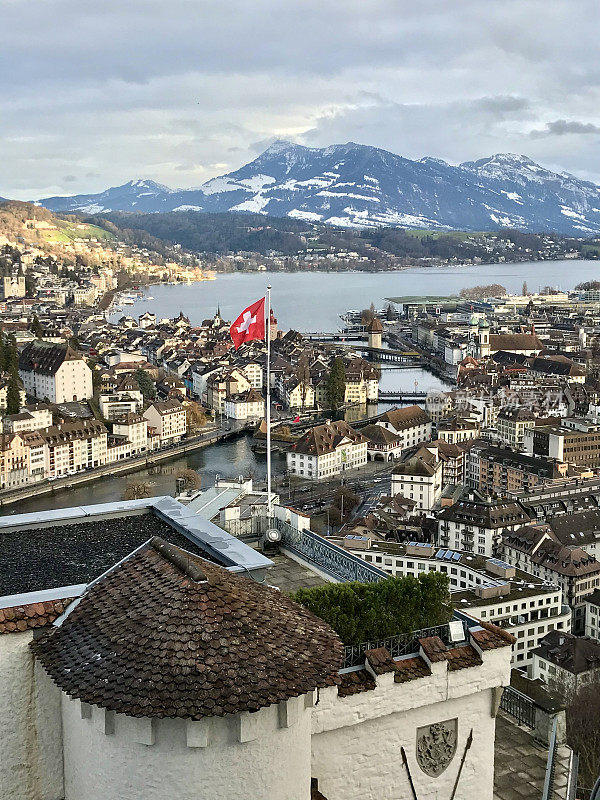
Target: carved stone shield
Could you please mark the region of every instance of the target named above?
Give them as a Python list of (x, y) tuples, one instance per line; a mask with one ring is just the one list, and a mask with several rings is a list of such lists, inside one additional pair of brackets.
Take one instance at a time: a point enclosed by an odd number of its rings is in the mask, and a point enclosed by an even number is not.
[(458, 720), (456, 718), (417, 728), (416, 743), (416, 753), (417, 761), (422, 771), (432, 777), (437, 777), (449, 766), (456, 752), (458, 736)]

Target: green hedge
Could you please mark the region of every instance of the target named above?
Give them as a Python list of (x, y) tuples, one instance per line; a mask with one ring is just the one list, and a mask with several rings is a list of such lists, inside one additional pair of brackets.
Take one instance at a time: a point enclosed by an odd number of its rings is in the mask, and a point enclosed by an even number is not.
[(452, 611), (447, 574), (430, 572), (415, 577), (389, 578), (376, 583), (349, 582), (299, 590), (293, 595), (293, 599), (327, 622), (347, 645), (385, 638), (446, 623), (451, 619)]

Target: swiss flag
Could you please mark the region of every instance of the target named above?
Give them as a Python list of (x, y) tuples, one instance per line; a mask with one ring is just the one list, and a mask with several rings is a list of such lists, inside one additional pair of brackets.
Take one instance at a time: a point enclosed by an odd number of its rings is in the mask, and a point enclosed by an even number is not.
[(260, 340), (265, 338), (265, 298), (263, 297), (245, 309), (233, 323), (230, 328), (230, 334), (236, 350), (243, 343), (254, 340)]

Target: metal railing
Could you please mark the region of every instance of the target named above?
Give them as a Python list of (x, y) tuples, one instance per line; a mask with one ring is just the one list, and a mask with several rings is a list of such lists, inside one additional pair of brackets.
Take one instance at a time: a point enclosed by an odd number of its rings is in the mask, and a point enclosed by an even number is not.
[(343, 582), (349, 581), (372, 582), (383, 580), (390, 576), (384, 571), (325, 539), (309, 530), (298, 530), (289, 524), (273, 517), (269, 522), (269, 527), (277, 528), (282, 534), (282, 544), (286, 549), (299, 556), (336, 580)]
[(515, 719), (521, 724), (525, 725), (533, 729), (535, 728), (535, 713), (536, 705), (533, 700), (512, 687), (508, 686), (504, 689), (500, 703), (500, 708)]
[[(393, 658), (418, 653), (419, 649), (419, 640), (428, 637), (437, 636), (446, 644), (450, 643), (450, 631), (448, 623), (420, 630), (413, 631), (384, 639), (364, 642), (359, 644), (345, 646), (343, 668), (362, 666), (365, 662), (365, 651), (382, 647), (387, 649)], [(468, 634), (465, 629), (465, 640)], [(467, 624), (463, 623), (463, 629)]]
[(557, 720), (555, 717), (552, 724), (551, 739), (549, 749), (545, 776), (542, 796), (542, 800), (552, 800), (554, 793), (554, 784), (556, 769), (557, 743)]

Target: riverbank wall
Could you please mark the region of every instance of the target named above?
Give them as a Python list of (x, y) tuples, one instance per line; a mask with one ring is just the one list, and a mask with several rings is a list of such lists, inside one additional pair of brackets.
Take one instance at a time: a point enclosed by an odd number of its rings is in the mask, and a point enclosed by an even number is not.
[(0, 491), (0, 508), (34, 497), (46, 495), (51, 495), (68, 490), (74, 487), (92, 483), (104, 477), (137, 472), (173, 459), (215, 443), (237, 437), (249, 432), (250, 427), (245, 426), (230, 430), (222, 431), (217, 429), (197, 437), (184, 440), (180, 443), (167, 449), (152, 451), (146, 453), (136, 458), (131, 458), (72, 476), (49, 481), (28, 484), (16, 489)]

